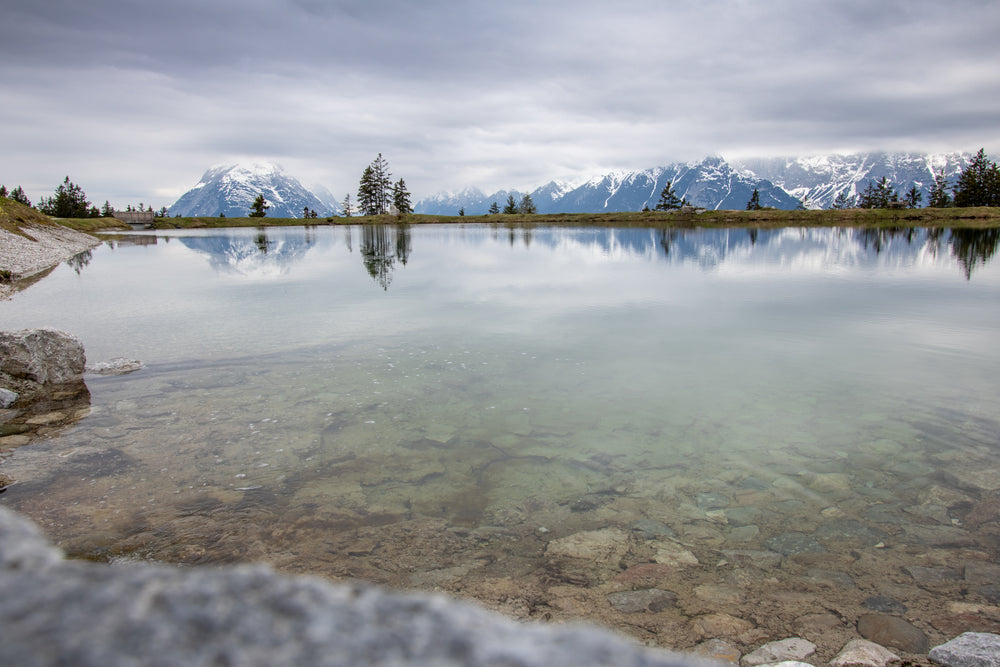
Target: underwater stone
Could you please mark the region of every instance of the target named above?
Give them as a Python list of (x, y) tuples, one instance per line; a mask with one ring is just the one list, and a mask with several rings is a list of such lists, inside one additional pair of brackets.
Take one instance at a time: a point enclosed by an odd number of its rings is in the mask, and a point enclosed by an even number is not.
[(796, 661), (806, 658), (816, 652), (816, 645), (804, 639), (798, 638), (791, 638), (768, 643), (741, 658), (740, 663), (741, 667), (754, 667), (787, 661)]
[(899, 657), (879, 644), (861, 639), (855, 639), (847, 643), (840, 652), (830, 663), (830, 667), (884, 667), (890, 663), (900, 661)]
[(822, 553), (827, 550), (815, 540), (803, 533), (797, 532), (789, 532), (770, 538), (764, 542), (771, 550), (782, 554), (788, 556), (806, 553)]
[(858, 631), (864, 638), (884, 646), (890, 646), (907, 652), (920, 654), (927, 652), (928, 642), (926, 635), (918, 628), (901, 618), (882, 614), (865, 614), (860, 617), (857, 624)]
[(948, 667), (994, 667), (1000, 664), (1000, 634), (967, 632), (944, 644), (931, 649), (929, 655), (930, 659)]

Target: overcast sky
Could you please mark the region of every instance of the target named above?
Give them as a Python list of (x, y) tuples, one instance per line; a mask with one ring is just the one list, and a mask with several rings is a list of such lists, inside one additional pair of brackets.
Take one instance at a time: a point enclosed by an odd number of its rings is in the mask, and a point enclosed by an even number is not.
[(983, 146), (994, 159), (1000, 157), (1000, 3), (995, 0), (534, 0), (169, 0), (0, 0), (4, 27), (0, 45), (0, 126), (3, 130), (0, 184), (23, 187), (34, 203), (69, 175), (95, 203), (170, 205), (212, 165), (245, 160), (276, 161), (308, 187), (321, 183), (339, 197), (355, 191), (362, 169), (381, 151), (395, 177), (404, 177), (415, 199), (463, 187), (531, 189), (555, 178), (574, 180), (616, 169), (638, 169), (720, 153), (727, 158), (867, 150), (974, 151)]

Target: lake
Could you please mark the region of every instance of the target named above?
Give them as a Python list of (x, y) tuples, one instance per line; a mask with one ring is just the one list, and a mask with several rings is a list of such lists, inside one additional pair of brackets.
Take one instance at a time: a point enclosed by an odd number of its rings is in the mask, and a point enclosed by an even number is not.
[(967, 629), (1000, 630), (1000, 491), (1000, 272), (997, 230), (724, 229), (676, 230), (548, 227), (384, 225), (169, 231), (115, 235), (0, 306), (3, 329), (55, 326), (81, 338), (90, 363), (121, 357), (142, 360), (144, 369), (124, 376), (87, 375), (68, 424), (38, 430), (47, 437), (3, 454), (0, 470), (15, 479), (0, 501), (30, 516), (72, 556), (108, 561), (148, 559), (188, 564), (264, 561), (283, 571), (451, 593), (521, 618), (593, 620), (658, 645), (685, 649), (712, 635), (749, 647), (770, 638), (805, 636), (833, 657), (864, 613), (904, 614), (936, 645)]

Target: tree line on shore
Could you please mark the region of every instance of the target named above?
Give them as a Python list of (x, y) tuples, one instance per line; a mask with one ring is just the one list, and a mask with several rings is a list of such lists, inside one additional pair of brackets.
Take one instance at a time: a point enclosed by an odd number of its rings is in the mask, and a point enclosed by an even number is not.
[[(927, 208), (1000, 206), (1000, 167), (986, 156), (982, 147), (952, 185), (941, 171), (936, 175), (928, 197)], [(345, 217), (388, 215), (404, 216), (413, 213), (411, 197), (403, 178), (393, 182), (386, 159), (380, 154), (362, 172), (355, 201), (347, 194), (341, 204)], [(857, 194), (842, 191), (833, 202), (833, 209), (866, 208), (921, 208), (924, 194), (914, 185), (903, 196), (884, 175), (881, 179), (869, 181), (865, 190)], [(67, 176), (51, 196), (42, 198), (35, 208), (46, 215), (63, 218), (88, 218), (113, 217), (115, 209), (106, 201), (100, 208), (90, 203), (83, 189)], [(495, 200), (489, 208), (489, 215), (535, 214), (538, 210), (529, 194), (523, 195), (519, 203), (511, 193), (503, 209)], [(679, 210), (689, 203), (677, 195), (672, 183), (668, 180), (654, 209), (664, 211)], [(0, 183), (0, 196), (32, 208), (31, 202), (20, 185), (9, 191)], [(248, 213), (248, 217), (265, 217), (269, 206), (262, 192), (256, 197)], [(151, 211), (158, 217), (166, 217), (168, 213), (166, 205), (157, 212), (140, 202), (137, 207), (129, 204), (126, 211)], [(756, 187), (746, 206), (747, 210), (763, 210)], [(316, 211), (305, 206), (302, 214), (305, 219), (318, 217)], [(465, 216), (463, 207), (457, 214)]]

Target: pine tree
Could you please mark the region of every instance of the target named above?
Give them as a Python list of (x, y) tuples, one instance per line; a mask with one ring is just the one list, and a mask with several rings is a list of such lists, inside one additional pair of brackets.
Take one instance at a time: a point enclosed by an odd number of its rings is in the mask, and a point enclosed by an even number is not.
[(400, 178), (392, 187), (392, 203), (396, 210), (398, 215), (403, 216), (413, 213), (410, 194), (406, 187), (404, 179)]
[(503, 210), (503, 214), (517, 214), (519, 211), (518, 205), (513, 195), (514, 194), (510, 194)]
[(842, 190), (835, 199), (831, 208), (838, 209), (849, 209), (855, 207), (857, 198), (853, 195), (849, 194), (847, 190)]
[(111, 206), (108, 200), (106, 200), (101, 210), (101, 217), (114, 217), (114, 210)]
[(377, 190), (373, 168), (370, 164), (363, 171), (359, 184), (357, 195), (357, 201), (360, 214), (366, 216), (377, 215), (379, 211)]
[(500, 209), (496, 201), (493, 201), (490, 206), (488, 212), (491, 215), (496, 215), (500, 213)]
[(662, 210), (666, 211), (679, 209), (687, 203), (684, 199), (678, 198), (672, 186), (672, 182), (668, 181), (661, 192), (659, 201), (656, 206), (656, 210)]
[(9, 195), (8, 198), (29, 207), (32, 205), (30, 201), (24, 192), (21, 186), (17, 186)]
[(39, 210), (47, 215), (63, 218), (87, 218), (91, 213), (90, 205), (82, 188), (74, 183), (66, 176), (62, 184), (58, 186), (53, 197), (42, 200), (39, 205)]
[(919, 208), (922, 201), (923, 195), (918, 189), (915, 183), (906, 194), (904, 199), (908, 208), (913, 209)]
[(525, 194), (522, 198), (521, 202), (518, 207), (518, 211), (522, 214), (528, 215), (537, 213), (537, 208), (533, 202), (530, 194)]
[(376, 205), (376, 214), (383, 214), (387, 213), (391, 199), (392, 185), (390, 180), (391, 175), (388, 169), (388, 164), (380, 152), (377, 157), (371, 164)]
[(354, 212), (354, 208), (350, 197), (350, 193), (347, 193), (343, 201), (342, 206), (344, 213), (345, 217), (352, 217)]
[(265, 199), (263, 194), (259, 194), (253, 202), (251, 210), (248, 215), (251, 217), (257, 217), (262, 218), (266, 216), (266, 210), (270, 208)]
[(952, 206), (951, 198), (948, 192), (948, 182), (942, 169), (935, 177), (934, 184), (929, 195), (928, 207), (937, 208), (944, 208)]
[(746, 210), (760, 210), (761, 208), (759, 192), (757, 188), (754, 188), (752, 195), (746, 206)]
[(465, 211), (464, 206), (462, 207), (460, 207), (458, 214), (460, 217), (464, 217), (465, 215)]
[(0, 185), (0, 198), (7, 198), (9, 193), (5, 185)]
[(989, 160), (986, 156), (985, 151), (981, 148), (971, 162), (959, 177), (954, 190), (954, 206), (961, 207), (996, 206), (1000, 205), (1000, 169), (995, 162)]
[(858, 205), (861, 208), (876, 209), (885, 208), (889, 208), (891, 203), (899, 201), (898, 191), (894, 189), (886, 176), (883, 176), (878, 182), (870, 181), (865, 191), (860, 195)]

